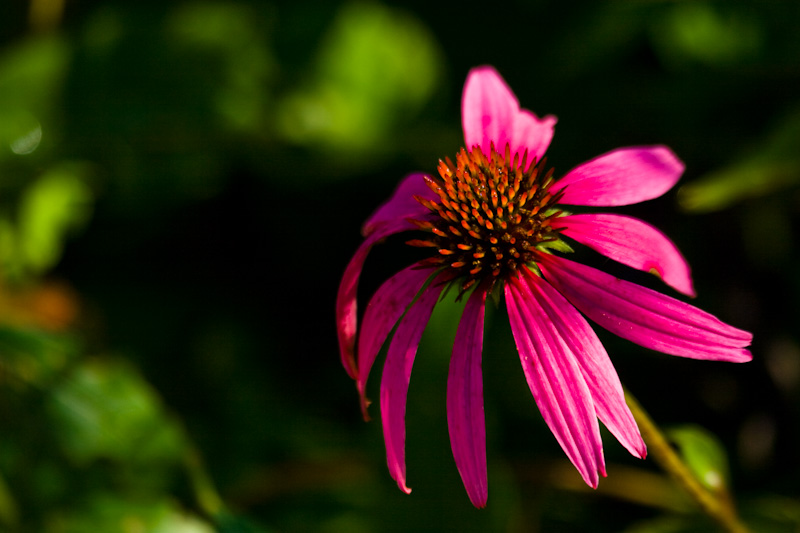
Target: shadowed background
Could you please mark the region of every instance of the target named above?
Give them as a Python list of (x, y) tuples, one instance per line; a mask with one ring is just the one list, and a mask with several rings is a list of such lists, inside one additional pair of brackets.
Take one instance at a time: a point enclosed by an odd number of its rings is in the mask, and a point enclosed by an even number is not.
[[(472, 509), (451, 456), (445, 416), (445, 380), (460, 305), (447, 300), (434, 314), (417, 356), (409, 393), (407, 450), (409, 497), (399, 492), (386, 470), (378, 406), (372, 405), (373, 422), (362, 422), (354, 385), (339, 364), (333, 305), (340, 276), (360, 241), (360, 225), (408, 171), (434, 172), (438, 160), (461, 147), (460, 100), (464, 78), (471, 67), (492, 63), (515, 91), (523, 107), (559, 118), (547, 159), (558, 174), (621, 145), (668, 144), (687, 165), (678, 188), (643, 204), (613, 210), (644, 218), (672, 237), (693, 267), (698, 306), (755, 335), (752, 363), (741, 365), (701, 362), (658, 354), (598, 331), (624, 383), (671, 436), (701, 477), (718, 490), (731, 490), (746, 521), (758, 532), (796, 531), (800, 524), (797, 483), (800, 393), (798, 226), (800, 199), (800, 4), (792, 2), (517, 2), (456, 8), (431, 2), (215, 1), (156, 2), (17, 0), (4, 4), (0, 18), (0, 530), (7, 531), (587, 531), (670, 532), (709, 531), (709, 524), (652, 462), (633, 459), (604, 431), (608, 475), (596, 492), (586, 488), (541, 419), (523, 377), (504, 309), (490, 304), (487, 314), (484, 367), (490, 491), (487, 510)], [(414, 259), (400, 236), (375, 249), (367, 261), (359, 292), (361, 309), (379, 283)], [(580, 250), (579, 259), (677, 297), (658, 280)], [(379, 357), (368, 392), (377, 401), (381, 362)]]

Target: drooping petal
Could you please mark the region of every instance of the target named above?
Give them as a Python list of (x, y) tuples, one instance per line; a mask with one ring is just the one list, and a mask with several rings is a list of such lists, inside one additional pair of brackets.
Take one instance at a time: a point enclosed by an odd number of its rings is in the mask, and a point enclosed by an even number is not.
[(380, 404), (388, 467), (391, 475), (403, 492), (411, 493), (406, 483), (405, 442), (405, 418), (407, 395), (411, 371), (422, 334), (444, 285), (436, 278), (412, 305), (401, 320), (390, 344), (382, 375)]
[(665, 235), (653, 226), (633, 217), (610, 214), (580, 214), (555, 218), (552, 222), (552, 228), (561, 229), (563, 234), (625, 265), (644, 271), (655, 273), (666, 283), (681, 292), (689, 296), (695, 296), (689, 266), (674, 243)]
[(646, 447), (632, 414), (625, 401), (623, 389), (618, 376), (606, 351), (595, 333), (581, 314), (557, 291), (544, 280), (524, 267), (521, 271), (520, 281), (530, 292), (531, 298), (539, 303), (559, 336), (563, 339), (580, 366), (581, 372), (591, 393), (597, 416), (622, 445), (633, 455), (642, 458), (646, 457)]
[(424, 284), (431, 275), (431, 271), (416, 264), (401, 271), (390, 278), (381, 285), (372, 297), (366, 308), (362, 326), (360, 330), (358, 342), (358, 366), (357, 385), (361, 398), (361, 405), (364, 418), (368, 419), (367, 408), (369, 403), (366, 397), (366, 383), (370, 370), (379, 351), (392, 329), (420, 291)]
[(553, 115), (540, 119), (533, 113), (520, 107), (517, 98), (496, 70), (488, 66), (482, 66), (470, 71), (465, 84), (462, 100), (462, 121), (467, 151), (478, 144), (484, 153), (489, 155), (492, 142), (498, 152), (503, 153), (507, 143), (510, 147), (512, 159), (516, 153), (521, 157), (527, 151), (529, 162), (542, 157), (547, 149), (553, 135), (553, 129), (557, 119)]
[(425, 181), (425, 173), (411, 173), (403, 179), (393, 193), (389, 200), (380, 206), (368, 219), (362, 227), (362, 234), (366, 236), (370, 234), (386, 222), (397, 224), (408, 229), (414, 229), (414, 226), (405, 222), (407, 218), (417, 218), (424, 217), (429, 214), (429, 210), (420, 204), (413, 196), (419, 196), (432, 200), (438, 200), (438, 196), (428, 187)]
[(486, 291), (478, 287), (469, 298), (458, 326), (449, 369), (447, 389), (447, 416), (451, 446), (456, 464), (466, 490), (473, 505), (480, 508), (485, 506), (488, 496), (484, 410), (481, 362)]
[(337, 332), (342, 363), (351, 379), (357, 379), (359, 371), (356, 365), (354, 352), (357, 327), (357, 291), (358, 283), (365, 259), (372, 247), (385, 238), (396, 233), (416, 229), (415, 225), (409, 222), (406, 218), (424, 218), (430, 212), (412, 197), (416, 195), (432, 199), (436, 196), (425, 183), (424, 174), (416, 173), (407, 176), (403, 179), (388, 201), (378, 208), (362, 226), (362, 234), (366, 237), (346, 267), (337, 295), (336, 310)]
[(602, 155), (571, 170), (553, 185), (553, 193), (565, 189), (559, 204), (599, 206), (618, 206), (638, 203), (661, 196), (675, 185), (683, 172), (684, 165), (669, 148), (662, 146), (621, 148)]
[(336, 315), (337, 331), (341, 361), (348, 374), (352, 379), (356, 379), (358, 372), (354, 352), (357, 327), (357, 291), (358, 283), (365, 259), (371, 249), (384, 235), (380, 232), (371, 235), (363, 241), (347, 265), (338, 289), (336, 305)]
[(548, 281), (587, 317), (613, 333), (645, 347), (669, 354), (699, 359), (745, 362), (752, 359), (750, 352), (744, 348), (752, 341), (752, 334), (725, 324), (712, 315), (695, 307), (641, 286), (617, 278), (593, 268), (558, 257), (542, 254), (538, 263)]
[(600, 474), (605, 475), (602, 445), (596, 413), (591, 394), (572, 351), (558, 333), (528, 288), (517, 279), (513, 278), (505, 286), (505, 295), (512, 332), (516, 343), (525, 376), (532, 394), (545, 421), (566, 454), (587, 484), (596, 489)]

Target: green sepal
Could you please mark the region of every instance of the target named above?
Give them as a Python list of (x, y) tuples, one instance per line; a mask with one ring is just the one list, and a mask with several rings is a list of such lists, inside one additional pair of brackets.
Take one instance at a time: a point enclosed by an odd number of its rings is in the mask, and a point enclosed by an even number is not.
[(550, 250), (553, 250), (564, 253), (574, 253), (574, 250), (564, 241), (560, 239), (555, 239), (557, 240), (543, 242), (536, 245), (536, 248), (541, 251), (548, 252), (548, 254)]

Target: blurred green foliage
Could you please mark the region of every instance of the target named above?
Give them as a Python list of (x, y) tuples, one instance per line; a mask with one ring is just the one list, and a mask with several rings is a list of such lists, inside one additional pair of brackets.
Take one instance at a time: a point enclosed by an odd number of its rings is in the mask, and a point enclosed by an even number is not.
[(331, 23), (331, 27), (323, 38), (304, 88), (289, 94), (279, 105), (279, 132), (291, 141), (325, 150), (341, 164), (354, 159), (371, 159), (384, 155), (393, 143), (392, 134), (396, 133), (398, 125), (417, 114), (430, 97), (437, 84), (442, 64), (439, 50), (431, 33), (413, 17), (376, 4), (361, 2), (345, 5)]
[[(154, 2), (32, 0), (8, 3), (0, 20), (0, 532), (392, 531), (622, 531), (642, 533), (708, 531), (713, 527), (650, 462), (634, 461), (605, 433), (609, 476), (594, 493), (584, 487), (543, 423), (522, 377), (503, 309), (488, 308), (484, 361), (490, 490), (488, 510), (471, 509), (450, 455), (443, 401), (450, 346), (463, 302), (438, 305), (419, 350), (409, 397), (407, 447), (410, 497), (399, 492), (385, 470), (379, 421), (362, 424), (354, 388), (338, 364), (332, 308), (339, 276), (358, 243), (360, 224), (408, 171), (430, 171), (461, 144), (459, 91), (469, 68), (490, 62), (507, 78), (524, 107), (560, 118), (548, 157), (557, 172), (621, 145), (665, 143), (685, 161), (687, 168), (679, 193), (632, 209), (673, 236), (692, 265), (701, 306), (756, 335), (754, 363), (736, 367), (659, 357), (599, 332), (625, 382), (658, 421), (682, 424), (671, 436), (700, 479), (729, 491), (755, 532), (796, 531), (800, 524), (797, 483), (800, 410), (800, 282), (797, 239), (800, 165), (800, 4), (793, 2), (593, 2), (514, 2), (472, 8), (431, 2), (210, 1)], [(362, 281), (363, 298), (412, 257), (391, 244), (372, 253)], [(370, 397), (377, 398), (377, 377), (370, 384)]]

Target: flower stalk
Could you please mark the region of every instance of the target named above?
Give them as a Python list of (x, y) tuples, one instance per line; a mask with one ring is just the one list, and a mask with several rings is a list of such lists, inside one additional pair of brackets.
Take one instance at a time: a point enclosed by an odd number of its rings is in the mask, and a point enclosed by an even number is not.
[(637, 423), (641, 434), (648, 448), (648, 452), (662, 468), (666, 472), (680, 485), (708, 516), (718, 523), (724, 530), (730, 533), (749, 533), (747, 526), (740, 520), (732, 503), (725, 493), (716, 494), (705, 487), (701, 483), (669, 443), (666, 437), (629, 391), (625, 389), (625, 399)]

